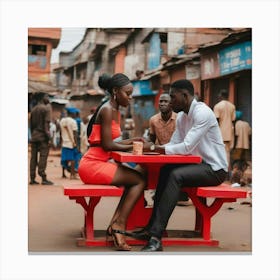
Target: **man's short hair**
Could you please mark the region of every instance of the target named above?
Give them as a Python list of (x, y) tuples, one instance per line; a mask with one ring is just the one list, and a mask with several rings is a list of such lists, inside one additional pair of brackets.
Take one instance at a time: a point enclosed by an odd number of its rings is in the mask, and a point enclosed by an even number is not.
[(219, 95), (225, 98), (228, 98), (229, 96), (229, 94), (227, 90), (225, 89), (221, 89), (219, 93)]
[(193, 85), (190, 81), (185, 79), (180, 79), (182, 80), (178, 80), (171, 84), (171, 88), (181, 89), (185, 89), (188, 90), (189, 94), (193, 96), (194, 96), (194, 89)]

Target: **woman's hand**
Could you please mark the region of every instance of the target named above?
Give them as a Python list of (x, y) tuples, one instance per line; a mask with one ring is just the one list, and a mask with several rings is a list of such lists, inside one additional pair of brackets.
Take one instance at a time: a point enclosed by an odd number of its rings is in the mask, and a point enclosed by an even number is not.
[(133, 138), (127, 139), (119, 141), (118, 143), (120, 143), (126, 145), (132, 145), (134, 141), (140, 141), (144, 143), (148, 141), (144, 138), (142, 137), (135, 137)]

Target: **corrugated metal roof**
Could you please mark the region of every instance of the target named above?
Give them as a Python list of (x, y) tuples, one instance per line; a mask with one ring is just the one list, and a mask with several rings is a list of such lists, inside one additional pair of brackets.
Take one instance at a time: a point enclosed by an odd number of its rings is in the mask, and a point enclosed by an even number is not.
[(235, 43), (240, 40), (247, 38), (251, 38), (251, 29), (249, 28), (245, 28), (243, 29), (239, 29), (229, 34), (219, 41), (206, 43), (199, 46), (199, 50), (203, 50), (206, 49), (220, 45), (221, 46), (225, 45), (229, 45)]
[(31, 93), (44, 92), (52, 95), (56, 95), (58, 90), (56, 87), (54, 87), (51, 85), (50, 84), (38, 81), (34, 81), (28, 80), (28, 92)]
[(104, 96), (105, 95), (103, 91), (95, 89), (88, 89), (86, 92), (87, 94), (92, 95), (103, 95)]

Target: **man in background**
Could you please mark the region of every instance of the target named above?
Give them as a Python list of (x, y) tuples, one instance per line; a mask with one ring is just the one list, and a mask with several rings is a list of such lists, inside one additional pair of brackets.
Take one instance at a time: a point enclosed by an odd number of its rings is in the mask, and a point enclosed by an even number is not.
[(216, 117), (218, 121), (226, 151), (227, 159), (228, 163), (228, 167), (230, 167), (230, 156), (231, 144), (233, 143), (234, 139), (234, 134), (233, 129), (234, 131), (235, 111), (235, 105), (228, 101), (228, 91), (224, 89), (222, 89), (219, 94), (219, 102), (214, 106), (213, 110)]
[[(49, 104), (49, 98), (47, 94), (43, 93), (39, 95), (39, 99), (40, 98), (38, 103), (31, 111), (30, 119), (31, 139), (30, 141), (31, 145), (30, 173), (30, 185), (38, 184), (40, 183), (35, 180), (36, 176), (36, 167), (38, 167), (38, 173), (42, 180), (42, 185), (53, 185), (53, 182), (47, 180), (46, 170), (51, 138), (50, 133), (51, 107), (47, 104)], [(37, 160), (39, 155), (39, 161)]]
[(241, 185), (244, 185), (251, 182), (249, 176), (244, 176), (245, 173), (250, 165), (251, 157), (250, 152), (251, 132), (252, 134), (251, 128), (248, 122), (242, 120), (243, 113), (240, 111), (236, 111), (235, 134), (235, 138), (234, 147), (232, 155), (232, 166), (231, 179), (231, 183), (237, 183)]

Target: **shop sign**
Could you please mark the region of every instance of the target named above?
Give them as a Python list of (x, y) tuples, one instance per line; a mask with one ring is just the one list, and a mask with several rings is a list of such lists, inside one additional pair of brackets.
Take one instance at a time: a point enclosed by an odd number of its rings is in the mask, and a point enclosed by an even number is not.
[(247, 69), (251, 69), (252, 67), (252, 49), (251, 42), (244, 42), (231, 46), (219, 51), (220, 73), (221, 75), (225, 75), (242, 70)]
[(216, 52), (210, 54), (204, 55), (201, 56), (201, 79), (204, 80), (219, 77), (220, 75), (220, 70), (218, 58), (218, 53)]
[(200, 67), (198, 66), (186, 66), (186, 79), (190, 80), (197, 79), (200, 77)]

